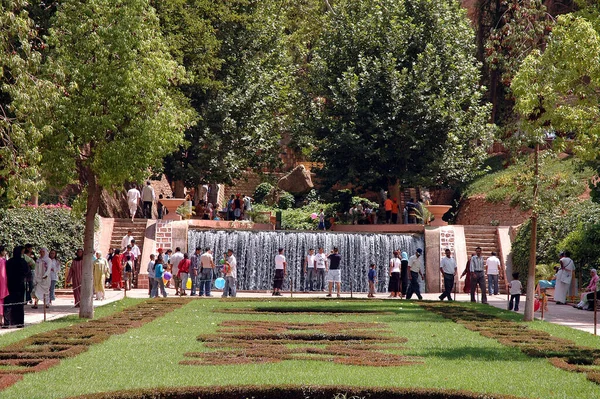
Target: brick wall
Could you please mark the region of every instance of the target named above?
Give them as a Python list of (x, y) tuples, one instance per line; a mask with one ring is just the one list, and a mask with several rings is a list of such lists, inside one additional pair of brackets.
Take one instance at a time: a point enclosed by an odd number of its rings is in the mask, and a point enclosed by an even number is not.
[(484, 197), (479, 196), (477, 197), (472, 197), (462, 201), (460, 205), (459, 211), (455, 220), (455, 224), (462, 225), (491, 225), (492, 223), (504, 226), (515, 226), (521, 224), (530, 216), (530, 212), (523, 212), (518, 207), (514, 208), (509, 205), (508, 200), (501, 203), (494, 203), (486, 201)]
[(157, 220), (156, 224), (155, 241), (155, 247), (152, 253), (156, 253), (158, 248), (162, 248), (166, 251), (168, 249), (172, 249), (172, 222), (163, 220)]

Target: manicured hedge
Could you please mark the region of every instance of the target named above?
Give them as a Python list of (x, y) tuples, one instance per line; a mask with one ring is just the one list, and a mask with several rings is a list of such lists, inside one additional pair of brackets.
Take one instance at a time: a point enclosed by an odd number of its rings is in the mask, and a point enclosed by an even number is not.
[(79, 396), (76, 399), (239, 399), (243, 398), (264, 399), (325, 399), (348, 398), (383, 399), (516, 399), (516, 397), (507, 395), (477, 393), (466, 391), (407, 388), (364, 388), (341, 386), (306, 386), (283, 385), (279, 386), (235, 386), (213, 387), (192, 387), (178, 388), (168, 387), (143, 390), (134, 390), (110, 392)]

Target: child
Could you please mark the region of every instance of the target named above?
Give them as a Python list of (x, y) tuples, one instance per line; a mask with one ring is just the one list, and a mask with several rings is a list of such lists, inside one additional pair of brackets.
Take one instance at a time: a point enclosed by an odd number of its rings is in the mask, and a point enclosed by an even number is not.
[(513, 301), (514, 303), (514, 311), (519, 311), (520, 295), (522, 291), (522, 285), (519, 279), (519, 274), (520, 273), (516, 272), (512, 274), (513, 280), (509, 284), (510, 299), (509, 304), (509, 310), (513, 310)]
[(126, 256), (126, 261), (124, 270), (125, 274), (124, 278), (125, 282), (125, 289), (127, 290), (131, 290), (131, 279), (133, 267), (130, 254)]
[(375, 265), (376, 264), (372, 263), (370, 265), (370, 269), (368, 273), (369, 291), (368, 297), (370, 298), (374, 298), (375, 296), (375, 278), (376, 276)]

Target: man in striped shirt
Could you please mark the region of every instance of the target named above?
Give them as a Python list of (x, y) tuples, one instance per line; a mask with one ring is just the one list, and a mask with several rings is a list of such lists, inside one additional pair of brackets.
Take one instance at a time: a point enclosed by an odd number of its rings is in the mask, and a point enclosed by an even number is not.
[(476, 302), (475, 295), (477, 285), (479, 285), (482, 294), (481, 303), (487, 304), (486, 288), (485, 279), (484, 260), (481, 255), (482, 249), (478, 246), (476, 249), (476, 255), (471, 258), (470, 266), (471, 276), (471, 285), (470, 290), (471, 298), (471, 302)]

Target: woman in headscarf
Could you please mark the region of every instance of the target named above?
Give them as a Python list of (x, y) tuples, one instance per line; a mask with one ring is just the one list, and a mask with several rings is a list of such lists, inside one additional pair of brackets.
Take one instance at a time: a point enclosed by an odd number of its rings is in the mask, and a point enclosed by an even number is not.
[(17, 327), (22, 328), (24, 324), (25, 283), (25, 281), (31, 274), (31, 270), (23, 257), (24, 246), (17, 246), (13, 251), (13, 257), (6, 262), (6, 269), (7, 285), (9, 293), (4, 299), (4, 323), (3, 328)]
[(34, 293), (35, 297), (34, 302), (33, 309), (37, 309), (40, 298), (48, 309), (49, 306), (49, 293), (51, 281), (50, 275), (51, 273), (51, 265), (52, 261), (49, 257), (49, 251), (45, 248), (40, 248), (40, 257), (36, 262), (36, 266), (34, 270)]
[(554, 297), (555, 303), (558, 305), (562, 305), (566, 304), (567, 293), (568, 293), (571, 283), (575, 268), (574, 261), (570, 258), (570, 254), (567, 250), (563, 253), (561, 253), (560, 264), (561, 268), (557, 275), (556, 288), (555, 286)]
[(66, 278), (66, 282), (71, 282), (73, 290), (74, 300), (74, 307), (80, 307), (81, 286), (83, 265), (83, 249), (78, 249), (76, 253), (76, 257), (74, 258), (70, 267)]
[(0, 321), (3, 316), (3, 312), (4, 310), (3, 306), (4, 298), (9, 294), (7, 285), (6, 268), (6, 256), (7, 252), (4, 246), (0, 246)]
[(402, 252), (401, 255), (401, 273), (400, 277), (402, 289), (401, 293), (406, 294), (408, 289), (409, 281), (408, 260), (409, 258), (407, 252)]
[(591, 278), (590, 282), (586, 288), (584, 292), (582, 292), (580, 297), (581, 301), (576, 305), (572, 306), (580, 309), (587, 309), (588, 305), (587, 294), (592, 293), (597, 290), (597, 285), (599, 278), (598, 274), (596, 269), (591, 269), (590, 272)]
[(96, 300), (103, 300), (105, 297), (105, 282), (106, 276), (110, 273), (108, 262), (102, 255), (101, 251), (96, 251), (96, 259), (94, 262), (93, 276), (94, 286), (94, 291), (96, 294)]

